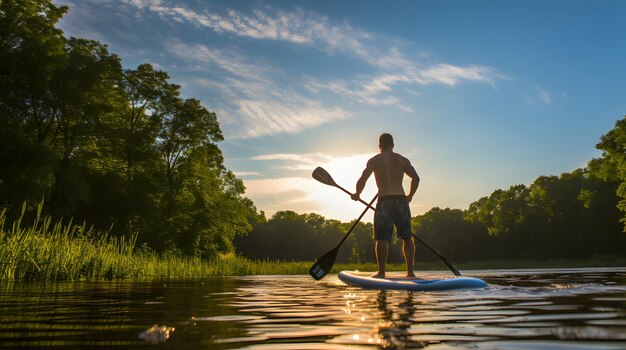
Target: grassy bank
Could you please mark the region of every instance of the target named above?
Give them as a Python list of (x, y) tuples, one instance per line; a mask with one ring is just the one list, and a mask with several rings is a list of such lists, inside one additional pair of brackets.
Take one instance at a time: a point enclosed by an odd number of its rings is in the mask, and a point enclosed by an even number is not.
[(192, 257), (161, 255), (151, 252), (138, 252), (134, 249), (136, 237), (126, 238), (119, 238), (95, 232), (84, 225), (77, 225), (71, 222), (54, 222), (50, 216), (42, 217), (40, 204), (33, 222), (23, 222), (25, 206), (19, 219), (11, 223), (6, 223), (6, 211), (0, 212), (0, 282), (29, 281), (57, 281), (91, 279), (179, 279), (226, 275), (269, 274), (299, 274), (307, 272), (312, 262), (294, 262), (290, 263), (263, 261), (254, 261), (233, 255), (222, 256), (210, 261)]
[[(134, 237), (124, 239), (94, 232), (83, 225), (78, 225), (71, 223), (53, 222), (52, 217), (42, 217), (40, 205), (32, 222), (23, 222), (24, 210), (21, 218), (14, 222), (7, 224), (5, 212), (0, 213), (0, 282), (33, 281), (50, 281), (116, 279), (186, 279), (233, 275), (307, 274), (313, 262), (254, 261), (234, 255), (225, 255), (210, 261), (192, 257), (165, 256), (150, 252), (138, 252), (134, 249), (135, 243)], [(603, 266), (626, 266), (626, 257), (598, 257), (593, 259), (584, 260), (512, 261), (491, 261), (457, 264), (459, 269), (534, 268), (580, 267)], [(373, 262), (364, 264), (335, 264), (332, 273), (345, 270), (376, 271), (376, 266)], [(426, 263), (417, 262), (414, 270), (446, 270), (445, 266), (438, 262)], [(388, 271), (403, 271), (403, 264), (389, 264)]]

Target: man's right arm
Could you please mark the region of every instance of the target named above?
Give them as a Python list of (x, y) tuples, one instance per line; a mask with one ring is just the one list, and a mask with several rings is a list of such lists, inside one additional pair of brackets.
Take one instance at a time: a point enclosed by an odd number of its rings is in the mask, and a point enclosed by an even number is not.
[(356, 187), (356, 191), (351, 197), (353, 200), (358, 201), (367, 181), (371, 175), (373, 171), (373, 168), (371, 160), (369, 161), (368, 161), (367, 165), (361, 176), (357, 182)]

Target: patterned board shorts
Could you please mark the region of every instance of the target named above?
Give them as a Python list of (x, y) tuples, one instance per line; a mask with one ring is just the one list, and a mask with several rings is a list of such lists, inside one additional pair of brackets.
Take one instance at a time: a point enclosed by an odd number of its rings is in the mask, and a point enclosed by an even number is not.
[(394, 224), (396, 228), (398, 238), (403, 239), (411, 238), (411, 216), (408, 199), (403, 195), (389, 195), (378, 198), (374, 220), (374, 240), (392, 240)]

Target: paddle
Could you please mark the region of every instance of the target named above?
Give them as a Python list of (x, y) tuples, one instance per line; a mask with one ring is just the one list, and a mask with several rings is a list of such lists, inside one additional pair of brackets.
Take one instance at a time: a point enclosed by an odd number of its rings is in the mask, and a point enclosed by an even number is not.
[(375, 195), (370, 203), (365, 203), (367, 206), (361, 214), (354, 223), (350, 229), (336, 247), (322, 256), (322, 257), (317, 260), (314, 265), (310, 268), (309, 273), (314, 279), (319, 280), (323, 278), (331, 269), (334, 264), (339, 249), (348, 236), (357, 225), (370, 207), (373, 202), (377, 199), (378, 195)]
[[(324, 169), (318, 166), (313, 172), (312, 176), (317, 180), (327, 185), (336, 187), (340, 189), (350, 195), (351, 193), (337, 184), (333, 179), (331, 175)], [(458, 269), (448, 262), (448, 260), (418, 237), (415, 234), (411, 233), (413, 237), (417, 240), (437, 256), (451, 271), (455, 276), (462, 276)], [(369, 207), (365, 208), (375, 210), (372, 206), (361, 199), (358, 200)], [(334, 257), (333, 260), (334, 263)]]

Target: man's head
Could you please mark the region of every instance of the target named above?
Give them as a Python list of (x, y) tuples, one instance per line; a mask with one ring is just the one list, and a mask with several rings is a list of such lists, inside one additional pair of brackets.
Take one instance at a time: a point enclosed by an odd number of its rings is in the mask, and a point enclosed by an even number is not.
[(381, 150), (384, 150), (393, 149), (394, 145), (393, 138), (391, 134), (387, 133), (384, 133), (380, 135), (379, 140), (379, 146)]

